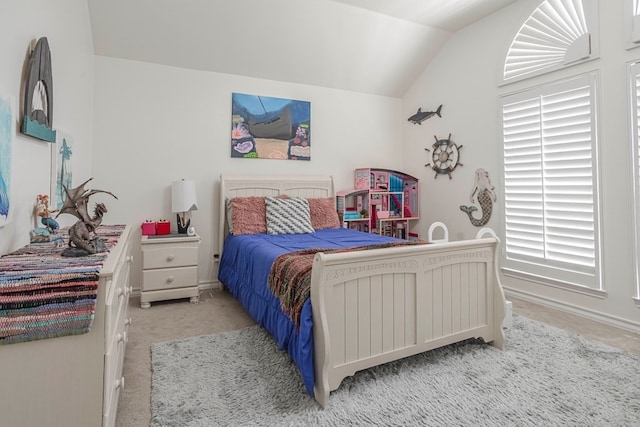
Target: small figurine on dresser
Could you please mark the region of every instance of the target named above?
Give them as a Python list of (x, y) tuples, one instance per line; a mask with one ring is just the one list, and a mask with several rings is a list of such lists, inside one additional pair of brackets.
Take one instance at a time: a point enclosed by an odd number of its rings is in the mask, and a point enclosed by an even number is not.
[(55, 218), (64, 213), (73, 215), (79, 219), (76, 223), (69, 228), (69, 247), (62, 252), (62, 256), (74, 257), (85, 256), (105, 251), (106, 247), (104, 243), (99, 237), (95, 236), (95, 230), (102, 222), (103, 215), (107, 212), (106, 206), (102, 203), (97, 203), (94, 208), (93, 217), (89, 215), (87, 207), (90, 196), (97, 193), (106, 193), (117, 199), (115, 195), (108, 191), (100, 190), (85, 190), (85, 185), (94, 178), (91, 178), (72, 190), (63, 185), (66, 195), (66, 197), (62, 208)]
[(52, 217), (51, 219), (51, 214), (57, 212), (57, 210), (49, 210), (49, 196), (41, 194), (37, 196), (37, 202), (36, 211), (38, 216), (41, 217), (41, 223), (46, 227), (49, 232), (55, 233), (59, 229), (59, 225)]
[(50, 210), (49, 205), (49, 195), (39, 194), (37, 197), (36, 203), (34, 211), (36, 216), (40, 218), (40, 223), (45, 227), (40, 227), (36, 226), (31, 232), (31, 243), (42, 243), (55, 242), (61, 239), (56, 234), (59, 227), (58, 223), (50, 215), (58, 210)]

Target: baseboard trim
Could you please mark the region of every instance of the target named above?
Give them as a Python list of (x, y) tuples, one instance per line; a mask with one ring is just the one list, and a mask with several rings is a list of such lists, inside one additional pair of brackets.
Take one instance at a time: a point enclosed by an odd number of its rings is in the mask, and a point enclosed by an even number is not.
[[(204, 282), (199, 282), (198, 287), (199, 291), (210, 290), (208, 289), (218, 290), (222, 289), (222, 284), (218, 281), (208, 281)], [(141, 295), (141, 289), (139, 288), (133, 288), (129, 296), (138, 297)]]
[(525, 301), (549, 307), (591, 320), (599, 322), (607, 325), (616, 327), (640, 334), (640, 323), (634, 322), (624, 319), (574, 305), (568, 303), (552, 300), (551, 299), (513, 288), (503, 286), (506, 297), (511, 296)]
[(207, 290), (212, 289), (217, 290), (222, 289), (222, 284), (218, 281), (209, 281), (205, 282), (199, 282), (199, 286), (198, 286), (201, 291), (203, 290)]

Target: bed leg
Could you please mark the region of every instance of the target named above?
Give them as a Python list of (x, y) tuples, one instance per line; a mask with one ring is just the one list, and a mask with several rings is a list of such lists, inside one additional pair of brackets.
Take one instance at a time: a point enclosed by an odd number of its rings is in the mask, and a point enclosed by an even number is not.
[(504, 349), (505, 338), (503, 324), (506, 313), (506, 304), (503, 291), (499, 285), (494, 293), (494, 317), (493, 321), (494, 333), (494, 338), (492, 345), (503, 351)]
[(322, 409), (326, 409), (327, 405), (328, 407), (329, 393), (328, 388), (316, 385), (314, 388), (314, 396), (316, 400), (320, 405)]

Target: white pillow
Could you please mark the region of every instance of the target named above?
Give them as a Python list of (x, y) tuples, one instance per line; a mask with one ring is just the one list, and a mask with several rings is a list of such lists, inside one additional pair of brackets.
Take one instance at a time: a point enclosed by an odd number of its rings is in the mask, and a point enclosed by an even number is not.
[(283, 199), (266, 196), (266, 217), (267, 233), (272, 235), (281, 234), (295, 234), (312, 233), (316, 231), (312, 227), (308, 201), (302, 198), (293, 198)]

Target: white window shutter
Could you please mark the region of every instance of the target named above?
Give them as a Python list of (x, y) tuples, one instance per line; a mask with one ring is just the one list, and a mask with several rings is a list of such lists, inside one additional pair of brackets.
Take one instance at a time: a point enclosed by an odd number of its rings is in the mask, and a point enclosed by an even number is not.
[(572, 44), (568, 47), (565, 53), (563, 64), (568, 64), (585, 59), (589, 57), (591, 53), (591, 34), (587, 33), (574, 40)]
[[(636, 231), (635, 240), (636, 259), (640, 253), (640, 62), (629, 64), (629, 70), (631, 97), (632, 102), (631, 104), (632, 132), (632, 157), (633, 163), (635, 203), (634, 207), (635, 211), (635, 227)], [(640, 267), (636, 265), (636, 298), (640, 300)]]
[[(527, 268), (533, 265), (537, 275), (554, 276), (541, 270), (548, 268), (564, 269), (567, 276), (566, 281), (590, 287), (599, 286), (598, 273), (597, 189), (596, 182), (595, 84), (593, 77), (586, 76), (570, 81), (548, 85), (503, 98), (504, 178), (506, 264), (519, 269), (526, 262)], [(568, 272), (576, 272), (575, 278)]]
[(591, 57), (592, 53), (592, 41), (582, 0), (546, 0), (532, 13), (522, 26), (514, 38), (505, 59), (503, 78), (505, 82), (538, 75)]
[(503, 110), (504, 156), (504, 184), (505, 198), (506, 244), (507, 252), (512, 256), (524, 256), (538, 258), (544, 256), (543, 237), (543, 201), (541, 192), (542, 186), (542, 161), (540, 141), (541, 134), (540, 111), (540, 101), (538, 97), (504, 105)]
[(639, 210), (637, 219), (640, 227), (640, 63), (636, 63), (633, 67), (634, 95), (633, 93), (634, 105), (634, 115), (635, 131), (633, 148), (634, 152), (633, 156), (635, 160), (634, 164), (635, 182), (637, 188), (638, 200), (637, 201)]
[(545, 214), (546, 258), (551, 260), (595, 267), (595, 237), (593, 161), (592, 148), (594, 142), (592, 124), (591, 86), (584, 86), (567, 91), (542, 97), (543, 134), (542, 139), (543, 161), (543, 192), (545, 196)]

